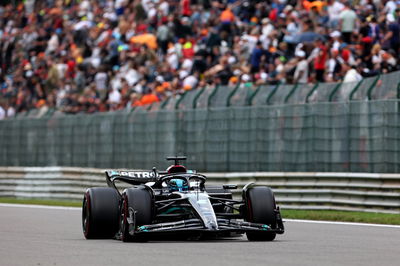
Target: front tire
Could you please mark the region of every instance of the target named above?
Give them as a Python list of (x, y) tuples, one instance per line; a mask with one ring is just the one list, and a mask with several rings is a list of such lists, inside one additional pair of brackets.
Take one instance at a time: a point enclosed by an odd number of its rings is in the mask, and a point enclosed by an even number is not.
[[(134, 231), (139, 226), (151, 224), (152, 218), (152, 197), (150, 192), (144, 188), (129, 188), (124, 191), (122, 198), (121, 213), (120, 220), (121, 234), (121, 238), (123, 242), (142, 242), (147, 240), (145, 236), (141, 235), (135, 235)], [(129, 223), (128, 219), (131, 220)]]
[[(277, 219), (275, 210), (276, 208), (275, 198), (272, 190), (268, 187), (255, 187), (251, 188), (247, 191), (246, 204), (246, 221), (257, 223), (266, 224), (275, 230), (277, 223)], [(246, 232), (247, 237), (249, 241), (273, 241), (276, 236), (276, 232), (266, 232), (255, 231), (251, 232)]]
[(119, 194), (115, 189), (107, 187), (99, 187), (87, 189), (83, 199), (82, 216), (82, 226), (84, 235), (86, 239), (93, 239), (110, 238), (114, 237), (118, 230), (119, 210)]

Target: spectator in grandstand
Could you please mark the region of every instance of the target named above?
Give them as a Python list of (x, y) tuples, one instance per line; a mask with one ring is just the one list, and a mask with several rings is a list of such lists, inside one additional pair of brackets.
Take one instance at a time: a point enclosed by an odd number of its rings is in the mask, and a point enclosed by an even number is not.
[(351, 65), (347, 62), (344, 62), (342, 65), (342, 70), (344, 74), (343, 82), (345, 83), (352, 82), (357, 82), (361, 80), (362, 78), (361, 74), (357, 71), (357, 69), (355, 65)]
[(316, 81), (320, 82), (324, 82), (325, 80), (325, 74), (326, 64), (328, 57), (328, 50), (322, 38), (318, 38), (315, 42), (315, 46), (313, 53), (313, 57), (310, 58), (314, 61), (315, 79)]
[(6, 110), (5, 108), (5, 104), (2, 103), (4, 102), (0, 101), (0, 120), (2, 120), (6, 118), (7, 116)]
[(340, 29), (342, 36), (344, 42), (349, 44), (352, 43), (352, 35), (356, 28), (357, 16), (356, 12), (351, 8), (350, 2), (346, 1), (344, 3), (344, 7), (340, 13), (339, 16), (339, 21)]
[(398, 54), (400, 50), (399, 51), (400, 45), (400, 27), (398, 22), (395, 18), (393, 13), (388, 13), (386, 17), (387, 25), (387, 31), (382, 40), (383, 44), (386, 45), (386, 48), (391, 49), (396, 53)]
[(297, 60), (297, 65), (294, 74), (294, 83), (304, 83), (302, 84), (308, 83), (308, 63), (306, 59), (306, 53), (302, 50), (297, 50), (295, 56), (296, 54)]

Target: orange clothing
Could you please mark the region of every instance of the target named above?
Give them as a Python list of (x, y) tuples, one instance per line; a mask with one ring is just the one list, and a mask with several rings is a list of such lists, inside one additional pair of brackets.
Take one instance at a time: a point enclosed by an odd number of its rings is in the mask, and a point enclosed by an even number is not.
[(319, 13), (326, 4), (325, 2), (321, 1), (316, 1), (310, 2), (306, 0), (307, 1), (303, 1), (303, 7), (308, 11), (309, 11), (314, 7), (316, 7)]
[(155, 35), (151, 34), (140, 34), (142, 35), (138, 35), (131, 37), (130, 42), (133, 43), (141, 44), (145, 44), (151, 49), (157, 49), (157, 39)]
[(223, 22), (233, 22), (235, 18), (235, 16), (232, 11), (228, 8), (226, 9), (221, 13), (220, 17), (220, 21)]
[(158, 102), (159, 100), (157, 96), (158, 95), (152, 94), (146, 94), (145, 96), (144, 94), (140, 101), (142, 105), (146, 105), (151, 104), (155, 102)]
[(135, 100), (132, 104), (131, 102), (131, 107), (133, 107), (142, 106), (143, 105), (140, 100)]

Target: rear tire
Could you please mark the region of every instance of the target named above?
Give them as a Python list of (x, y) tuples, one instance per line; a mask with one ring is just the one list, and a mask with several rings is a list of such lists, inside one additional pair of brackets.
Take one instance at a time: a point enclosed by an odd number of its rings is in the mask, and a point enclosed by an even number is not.
[(84, 235), (86, 239), (91, 239), (110, 238), (114, 237), (118, 230), (119, 212), (119, 194), (115, 189), (107, 187), (99, 187), (87, 189), (83, 199), (82, 216), (82, 226)]
[[(246, 221), (257, 223), (266, 224), (272, 228), (276, 229), (277, 219), (275, 211), (276, 207), (274, 195), (272, 191), (269, 187), (255, 187), (251, 188), (247, 191), (246, 204)], [(266, 232), (255, 231), (251, 232), (246, 232), (247, 237), (249, 241), (273, 241), (276, 236), (276, 232)]]
[[(151, 193), (147, 190), (143, 188), (130, 188), (125, 190), (122, 197), (121, 214), (120, 218), (121, 234), (121, 238), (123, 242), (140, 242), (147, 241), (146, 237), (142, 235), (131, 234), (130, 231), (133, 231), (139, 226), (151, 224), (152, 220), (152, 198)], [(128, 218), (133, 218), (133, 224), (128, 224)], [(131, 215), (133, 210), (134, 214)]]

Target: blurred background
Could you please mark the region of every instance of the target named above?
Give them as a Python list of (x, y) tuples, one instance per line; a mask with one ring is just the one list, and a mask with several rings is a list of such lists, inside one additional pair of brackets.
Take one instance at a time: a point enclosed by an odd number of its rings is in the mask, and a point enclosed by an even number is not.
[(399, 94), (400, 1), (355, 0), (351, 1), (311, 1), (289, 0), (255, 1), (227, 0), (221, 1), (199, 0), (43, 0), (1, 1), (0, 11), (0, 166), (62, 166), (147, 168), (156, 164), (164, 166), (164, 156), (185, 153), (194, 167), (202, 171), (327, 171), (394, 172), (399, 170), (400, 143), (399, 136)]

